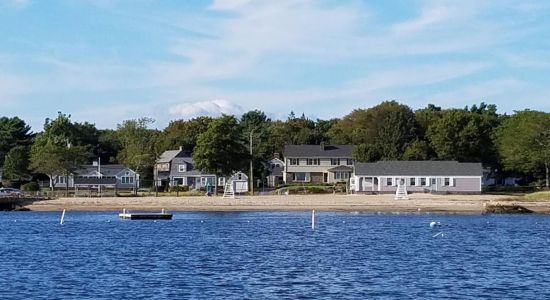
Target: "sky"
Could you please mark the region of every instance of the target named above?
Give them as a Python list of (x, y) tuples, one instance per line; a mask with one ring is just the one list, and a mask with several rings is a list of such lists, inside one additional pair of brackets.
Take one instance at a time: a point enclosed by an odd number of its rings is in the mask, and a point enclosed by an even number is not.
[(444, 107), (462, 107), (483, 101), (497, 105), (500, 112), (510, 113), (520, 109), (550, 110), (550, 1), (484, 0), (447, 1), (443, 0), (215, 0), (211, 1), (177, 0), (0, 0), (0, 116), (19, 116), (39, 132), (46, 118), (55, 118), (58, 112), (69, 113), (76, 122), (88, 121), (102, 128), (114, 128), (124, 120), (146, 116), (155, 119), (157, 128), (163, 128), (172, 120), (192, 118), (201, 115), (239, 114), (254, 109), (264, 110), (272, 119), (285, 119), (291, 111), (314, 119), (342, 117), (357, 108), (368, 108), (386, 100), (395, 100), (417, 110), (431, 103)]

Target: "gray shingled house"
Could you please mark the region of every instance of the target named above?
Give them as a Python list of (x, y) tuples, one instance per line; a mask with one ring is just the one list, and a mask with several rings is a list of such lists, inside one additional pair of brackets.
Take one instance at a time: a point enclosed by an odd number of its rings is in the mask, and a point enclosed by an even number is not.
[[(208, 174), (194, 168), (194, 165), (191, 152), (183, 149), (181, 147), (177, 150), (173, 150), (165, 151), (157, 160), (154, 169), (154, 177), (157, 186), (188, 186), (192, 189), (197, 189), (208, 185), (213, 186), (216, 176), (213, 174)], [(225, 178), (219, 176), (218, 181), (218, 186), (224, 186), (225, 182)]]
[(59, 175), (52, 177), (52, 183), (55, 188), (67, 188), (67, 179), (69, 188), (83, 189), (100, 187), (122, 189), (134, 189), (139, 186), (139, 174), (124, 165), (116, 164), (112, 164), (108, 165), (83, 165), (73, 170), (69, 176)]
[(354, 145), (329, 145), (322, 144), (320, 145), (286, 145), (284, 149), (284, 162), (283, 179), (285, 183), (295, 183), (299, 182), (318, 183), (326, 183), (345, 182), (349, 180), (353, 170), (353, 165), (352, 154)]
[(481, 163), (462, 163), (454, 161), (381, 161), (372, 163), (356, 163), (354, 167), (354, 174), (350, 181), (350, 187), (353, 192), (395, 193), (399, 184), (406, 186), (408, 192), (429, 192), (452, 193), (481, 193), (483, 171)]

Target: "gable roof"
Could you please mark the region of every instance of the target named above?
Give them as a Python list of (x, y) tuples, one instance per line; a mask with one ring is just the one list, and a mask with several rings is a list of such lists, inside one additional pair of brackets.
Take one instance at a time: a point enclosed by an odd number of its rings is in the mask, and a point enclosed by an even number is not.
[(170, 150), (163, 152), (159, 158), (156, 162), (159, 163), (168, 163), (172, 161), (182, 150)]
[(381, 161), (373, 163), (355, 163), (355, 175), (392, 176), (482, 176), (483, 172), (482, 165), (481, 163), (462, 163), (455, 161)]
[[(119, 164), (111, 164), (109, 165), (101, 165), (99, 169), (100, 169), (101, 174), (104, 176), (114, 176), (125, 170), (134, 171), (123, 165)], [(97, 172), (98, 170), (98, 166), (90, 165), (82, 165), (78, 168), (73, 171), (77, 175), (89, 175), (90, 173)]]
[(284, 157), (321, 157), (325, 158), (329, 157), (334, 158), (351, 158), (354, 146), (352, 145), (326, 145), (323, 144), (319, 145), (285, 145), (284, 150)]

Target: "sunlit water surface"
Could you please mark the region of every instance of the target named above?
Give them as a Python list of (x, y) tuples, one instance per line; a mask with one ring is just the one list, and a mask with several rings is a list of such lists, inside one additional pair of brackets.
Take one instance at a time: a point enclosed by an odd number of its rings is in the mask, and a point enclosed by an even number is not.
[[(176, 213), (172, 221), (121, 221), (115, 213), (86, 213), (68, 212), (63, 226), (59, 224), (60, 213), (26, 212), (0, 212), (0, 299), (7, 299), (229, 299), (357, 299), (386, 298), (390, 299), (435, 298), (550, 299), (550, 247), (549, 239), (550, 217), (537, 215), (481, 216), (421, 215), (386, 215), (339, 213), (316, 213), (317, 229), (311, 231), (311, 213), (290, 212), (275, 213)], [(441, 227), (429, 228), (430, 221), (440, 221)]]

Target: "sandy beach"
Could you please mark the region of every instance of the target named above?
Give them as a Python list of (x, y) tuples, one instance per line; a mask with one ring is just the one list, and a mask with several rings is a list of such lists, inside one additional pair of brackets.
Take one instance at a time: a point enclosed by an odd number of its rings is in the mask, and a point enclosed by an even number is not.
[(485, 205), (498, 203), (507, 204), (516, 203), (539, 213), (550, 213), (550, 201), (517, 201), (509, 196), (489, 195), (447, 195), (411, 194), (409, 200), (395, 200), (393, 195), (301, 195), (279, 196), (242, 196), (235, 199), (223, 199), (219, 197), (123, 197), (101, 198), (63, 198), (40, 201), (26, 207), (34, 211), (60, 211), (64, 209), (75, 211), (120, 211), (124, 209), (138, 211), (159, 211), (163, 209), (171, 211), (304, 211), (314, 209), (320, 211), (340, 211), (377, 212), (390, 213), (394, 212), (419, 213), (483, 214)]

